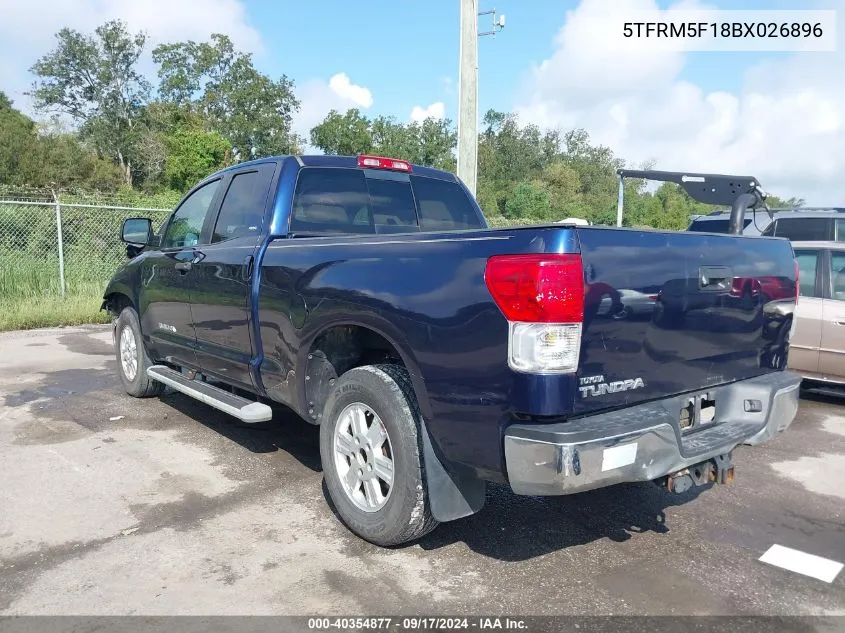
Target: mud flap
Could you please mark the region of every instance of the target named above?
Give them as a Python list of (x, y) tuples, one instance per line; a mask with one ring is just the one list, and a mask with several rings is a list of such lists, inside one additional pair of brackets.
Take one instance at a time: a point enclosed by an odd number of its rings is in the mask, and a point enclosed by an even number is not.
[(424, 419), (422, 423), (423, 454), (429, 500), (432, 514), (437, 521), (446, 522), (462, 518), (478, 512), (484, 506), (486, 491), (486, 482), (469, 473), (465, 474), (459, 472), (457, 468), (451, 473), (447, 471), (435, 453)]

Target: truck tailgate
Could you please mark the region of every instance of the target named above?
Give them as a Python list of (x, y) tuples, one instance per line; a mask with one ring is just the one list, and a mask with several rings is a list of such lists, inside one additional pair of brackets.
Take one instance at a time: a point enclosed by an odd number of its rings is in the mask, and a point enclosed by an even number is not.
[(585, 277), (584, 319), (577, 391), (573, 411), (576, 415), (595, 410), (696, 391), (782, 369), (796, 290), (796, 271), (791, 244), (785, 240), (688, 232), (631, 231), (593, 227), (577, 229)]

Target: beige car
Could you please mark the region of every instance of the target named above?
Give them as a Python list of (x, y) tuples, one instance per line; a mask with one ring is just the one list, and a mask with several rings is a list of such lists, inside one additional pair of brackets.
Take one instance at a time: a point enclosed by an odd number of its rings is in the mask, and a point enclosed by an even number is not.
[(797, 303), (795, 326), (790, 341), (788, 367), (811, 381), (845, 385), (845, 242), (807, 242), (793, 241), (793, 247), (799, 267), (800, 296)]

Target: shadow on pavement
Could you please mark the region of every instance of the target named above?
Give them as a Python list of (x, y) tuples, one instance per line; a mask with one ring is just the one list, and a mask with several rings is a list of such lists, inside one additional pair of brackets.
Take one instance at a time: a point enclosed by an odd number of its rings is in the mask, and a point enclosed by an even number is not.
[(477, 514), (457, 521), (442, 524), (419, 542), (423, 549), (432, 550), (457, 542), (463, 542), (476, 553), (503, 561), (523, 561), (556, 551), (606, 538), (616, 542), (625, 542), (634, 534), (649, 532), (664, 534), (669, 532), (665, 509), (691, 501), (709, 486), (695, 488), (683, 494), (673, 495), (653, 484), (647, 483), (625, 484), (578, 494), (555, 497), (532, 497), (515, 495), (507, 486), (489, 483), (485, 507)]
[[(557, 551), (607, 538), (615, 542), (625, 542), (635, 534), (650, 532), (667, 535), (671, 529), (666, 523), (665, 509), (692, 501), (711, 486), (695, 488), (683, 494), (673, 495), (650, 483), (626, 484), (570, 496), (552, 497), (531, 497), (515, 495), (506, 485), (489, 484), (485, 507), (478, 513), (466, 518), (441, 524), (432, 532), (420, 540), (387, 549), (404, 549), (418, 545), (425, 551), (435, 550), (460, 542), (464, 543), (475, 553), (505, 562), (521, 562)], [(337, 520), (342, 523), (323, 483), (321, 488), (325, 501)]]
[(303, 420), (288, 408), (273, 404), (273, 419), (268, 422), (253, 424), (246, 424), (229, 415), (180, 393), (171, 393), (160, 397), (161, 401), (179, 412), (211, 429), (254, 453), (268, 453), (280, 450), (286, 452), (312, 471), (321, 473), (321, 466), (319, 450), (319, 428)]

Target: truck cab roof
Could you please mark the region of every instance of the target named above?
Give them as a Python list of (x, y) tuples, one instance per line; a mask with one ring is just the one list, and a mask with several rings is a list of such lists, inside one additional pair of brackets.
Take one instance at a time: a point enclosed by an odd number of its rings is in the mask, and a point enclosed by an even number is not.
[[(362, 157), (347, 155), (306, 154), (302, 155), (279, 155), (264, 157), (247, 161), (239, 162), (209, 175), (206, 180), (229, 172), (253, 165), (263, 164), (271, 162), (278, 163), (282, 162), (289, 158), (293, 158), (303, 167), (322, 167), (355, 168), (361, 167), (358, 160)], [(456, 182), (458, 181), (457, 176), (449, 171), (401, 161), (410, 166), (410, 173), (427, 177)], [(370, 158), (383, 158), (373, 156)]]

